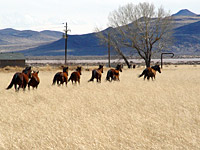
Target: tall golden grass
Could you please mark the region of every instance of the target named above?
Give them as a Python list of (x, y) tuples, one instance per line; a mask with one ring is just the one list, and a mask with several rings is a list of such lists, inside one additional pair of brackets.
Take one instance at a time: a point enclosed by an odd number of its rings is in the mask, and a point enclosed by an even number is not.
[(103, 72), (102, 83), (91, 82), (87, 82), (91, 76), (91, 71), (82, 71), (81, 81), (81, 85), (72, 85), (70, 81), (67, 86), (51, 86), (54, 74), (59, 70), (50, 70), (41, 69), (39, 75), (41, 82), (37, 90), (23, 91), (15, 92), (14, 88), (9, 90), (5, 90), (12, 78), (14, 71), (6, 72), (7, 71), (0, 72), (0, 149), (7, 149), (11, 150), (22, 149), (26, 150), (30, 149), (34, 149), (38, 150), (43, 149), (79, 149), (83, 150), (106, 149), (112, 150), (125, 149), (138, 149), (142, 150), (147, 149), (167, 149), (171, 150), (176, 149), (200, 150), (200, 66), (177, 66), (171, 65), (163, 68), (161, 74), (157, 73), (155, 81), (144, 81), (143, 78), (137, 78), (144, 68), (128, 69), (124, 69), (120, 76), (120, 82), (114, 82), (110, 83), (105, 81), (106, 71)]

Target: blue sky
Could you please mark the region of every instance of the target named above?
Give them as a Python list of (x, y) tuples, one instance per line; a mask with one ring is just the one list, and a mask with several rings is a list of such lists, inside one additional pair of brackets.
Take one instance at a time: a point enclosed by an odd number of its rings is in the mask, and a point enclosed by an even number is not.
[(68, 26), (71, 30), (70, 34), (82, 34), (94, 32), (95, 27), (107, 28), (108, 14), (119, 7), (131, 2), (137, 4), (140, 2), (148, 2), (152, 3), (157, 7), (163, 6), (166, 11), (170, 10), (171, 14), (175, 13), (182, 9), (188, 9), (195, 13), (200, 14), (200, 0), (192, 0), (188, 1), (184, 0), (147, 0), (143, 1), (139, 0), (0, 0), (0, 29), (8, 28), (12, 28), (20, 30), (34, 30), (38, 31), (45, 30), (49, 30), (64, 31), (64, 26), (62, 23), (68, 22)]

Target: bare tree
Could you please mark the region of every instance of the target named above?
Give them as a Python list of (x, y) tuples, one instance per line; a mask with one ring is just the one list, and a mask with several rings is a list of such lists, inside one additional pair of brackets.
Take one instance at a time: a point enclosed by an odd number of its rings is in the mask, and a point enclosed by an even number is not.
[(150, 67), (152, 55), (155, 53), (161, 52), (164, 48), (165, 50), (172, 41), (172, 32), (173, 24), (171, 15), (168, 13), (161, 7), (156, 11), (155, 6), (146, 2), (142, 3), (137, 4), (139, 5), (134, 5), (130, 3), (124, 6), (119, 7), (118, 10), (113, 11), (109, 15), (109, 25), (113, 29), (110, 34), (112, 38), (113, 45), (117, 45), (117, 48), (121, 48), (128, 47), (132, 51), (136, 51), (141, 58), (145, 60), (146, 67)]
[(119, 36), (113, 33), (115, 33), (115, 29), (111, 28), (108, 29), (102, 32), (101, 33), (100, 29), (96, 28), (97, 34), (97, 36), (100, 40), (101, 45), (110, 45), (112, 48), (113, 49), (117, 52), (117, 54), (123, 58), (129, 69), (131, 66), (128, 60), (124, 54), (121, 49), (123, 45), (121, 45), (117, 39), (119, 39), (115, 36)]

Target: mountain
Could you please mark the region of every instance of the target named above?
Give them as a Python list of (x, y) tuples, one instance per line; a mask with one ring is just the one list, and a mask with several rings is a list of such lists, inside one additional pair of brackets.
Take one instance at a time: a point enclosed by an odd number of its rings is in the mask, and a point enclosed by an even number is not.
[(183, 26), (179, 27), (174, 30), (174, 36), (173, 34), (174, 39), (174, 43), (172, 51), (176, 53), (176, 54), (195, 55), (200, 55), (200, 21), (193, 23)]
[(177, 12), (178, 13), (171, 15), (174, 16), (196, 16), (198, 15), (192, 12), (187, 9), (183, 9)]
[[(10, 51), (14, 51), (16, 50), (23, 53), (27, 56), (56, 56), (65, 54), (65, 39), (61, 38), (63, 33), (59, 32), (46, 30), (40, 32), (27, 30), (21, 31), (16, 30), (12, 29), (5, 29), (0, 31), (0, 50)], [(175, 54), (186, 55), (184, 54), (193, 55), (200, 55), (200, 16), (190, 11), (185, 9), (180, 11), (173, 15), (174, 28), (174, 32), (173, 36), (174, 42), (170, 48), (170, 52), (174, 52)], [(99, 45), (100, 42), (97, 37), (95, 32), (90, 34), (76, 35), (68, 35), (68, 55), (81, 56), (91, 55), (92, 56), (107, 55), (107, 46)], [(124, 48), (123, 51), (125, 54), (129, 55), (128, 50)], [(108, 28), (100, 32), (104, 32), (111, 29)]]
[(23, 31), (13, 29), (11, 28), (7, 28), (5, 29), (1, 29), (0, 32), (0, 51), (14, 51), (21, 50), (33, 47), (36, 47), (42, 44), (47, 44), (47, 43), (55, 41), (61, 38), (62, 36), (62, 32), (53, 31), (49, 31), (49, 30), (39, 32), (30, 30), (21, 30)]
[[(90, 33), (92, 34), (76, 35), (68, 35), (68, 39), (67, 43), (68, 53), (70, 55), (77, 55), (81, 56), (88, 55), (106, 55), (107, 53), (107, 49), (106, 47), (99, 44), (99, 41), (97, 37), (96, 38), (96, 33)], [(65, 39), (63, 38), (49, 44), (43, 45), (42, 45), (38, 47), (28, 49), (22, 52), (26, 55), (38, 56), (38, 55), (42, 56), (49, 55), (51, 56), (62, 55), (64, 54), (65, 46)]]
[(8, 29), (4, 29), (0, 30), (0, 39), (9, 43), (11, 43), (15, 44), (20, 42), (21, 43), (41, 43), (46, 42), (53, 41), (57, 40), (62, 37), (62, 32), (52, 31), (47, 31), (49, 30), (39, 32), (30, 30), (23, 30), (21, 31), (10, 28), (6, 28)]
[(175, 29), (175, 34), (183, 34), (196, 35), (200, 35), (200, 21), (193, 23), (183, 26), (179, 27)]

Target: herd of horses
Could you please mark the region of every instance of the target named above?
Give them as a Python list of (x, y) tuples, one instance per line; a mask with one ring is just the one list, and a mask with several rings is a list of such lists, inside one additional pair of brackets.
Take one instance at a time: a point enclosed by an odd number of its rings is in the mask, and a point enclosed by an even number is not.
[(25, 89), (28, 84), (28, 88), (29, 90), (31, 85), (33, 88), (37, 88), (39, 83), (40, 83), (40, 80), (38, 76), (39, 71), (35, 72), (37, 71), (33, 71), (32, 73), (31, 67), (26, 67), (22, 72), (18, 72), (14, 74), (10, 84), (9, 85), (6, 89), (8, 90), (8, 89), (12, 88), (13, 84), (14, 86), (16, 91), (17, 91), (21, 88), (23, 88), (25, 91)]
[[(24, 91), (27, 85), (28, 85), (28, 89), (30, 90), (31, 85), (33, 89), (38, 87), (40, 80), (38, 76), (39, 71), (32, 71), (30, 66), (28, 67), (21, 71), (23, 72), (18, 72), (14, 74), (10, 84), (9, 85), (6, 89), (11, 89), (13, 86), (14, 84), (15, 91), (19, 91), (19, 90), (21, 87)], [(67, 67), (63, 67), (63, 71), (61, 72), (57, 72), (54, 76), (52, 85), (55, 85), (57, 82), (57, 85), (63, 85), (65, 82), (66, 86), (68, 82), (71, 81), (73, 85), (73, 83), (77, 83), (77, 81), (80, 85), (80, 81), (81, 71), (82, 69), (79, 65), (74, 72), (72, 72), (68, 80), (68, 72), (69, 68)], [(161, 73), (161, 69), (160, 69), (159, 65), (156, 65), (152, 67), (147, 67), (147, 68), (143, 70), (142, 74), (141, 74), (138, 76), (139, 78), (143, 76), (144, 76), (144, 81), (147, 77), (148, 81), (150, 78), (155, 79), (156, 72), (157, 70), (160, 74)], [(119, 77), (119, 73), (122, 72), (122, 65), (118, 64), (116, 67), (116, 68), (109, 69), (107, 72), (106, 81), (120, 81)], [(103, 71), (103, 65), (99, 65), (99, 68), (92, 70), (92, 77), (87, 81), (89, 82), (94, 81), (95, 78), (100, 84)]]

